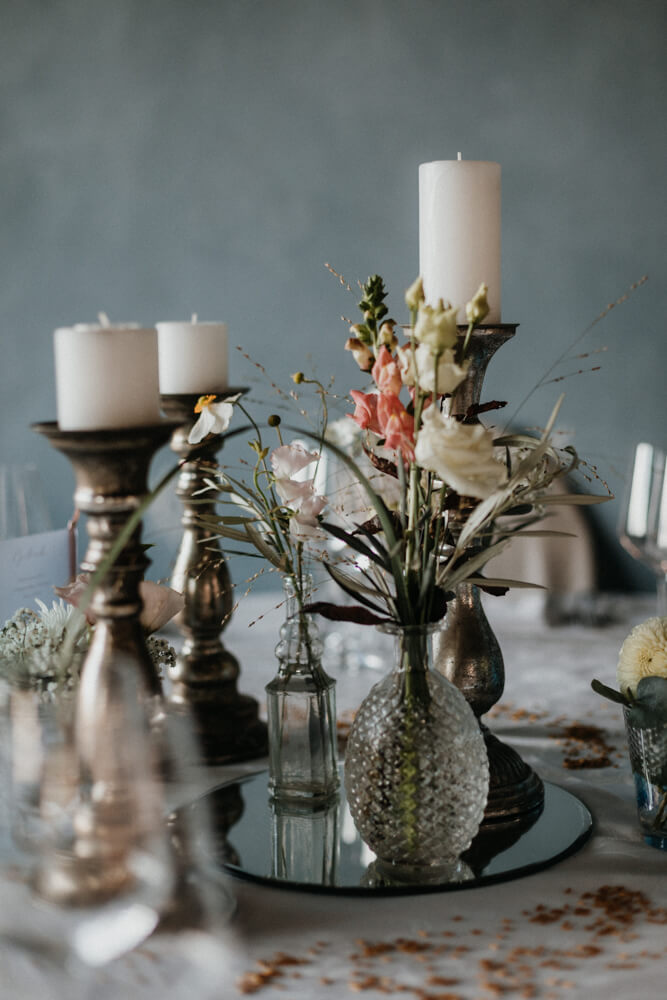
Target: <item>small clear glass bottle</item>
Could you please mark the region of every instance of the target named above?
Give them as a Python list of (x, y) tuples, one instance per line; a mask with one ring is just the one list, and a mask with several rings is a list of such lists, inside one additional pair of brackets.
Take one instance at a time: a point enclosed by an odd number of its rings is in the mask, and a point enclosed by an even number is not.
[(302, 611), (313, 583), (309, 575), (297, 580), (287, 575), (283, 580), (286, 603), (286, 622), (281, 628), (281, 640), (275, 649), (279, 662), (278, 673), (266, 686), (268, 721), (269, 760), (269, 790), (274, 800), (322, 803), (335, 796), (339, 786), (336, 745), (335, 681), (325, 673), (321, 665), (322, 647), (318, 629), (311, 616)]

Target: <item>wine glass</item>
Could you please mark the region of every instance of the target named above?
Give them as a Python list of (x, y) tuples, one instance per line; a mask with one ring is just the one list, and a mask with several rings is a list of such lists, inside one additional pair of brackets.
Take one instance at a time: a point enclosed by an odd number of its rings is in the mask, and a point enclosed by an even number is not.
[(44, 487), (37, 467), (32, 465), (1, 464), (0, 469), (0, 540), (25, 536), (31, 534), (50, 531), (53, 525), (49, 512)]
[(665, 451), (651, 444), (642, 441), (636, 445), (631, 470), (622, 505), (618, 528), (619, 539), (626, 550), (653, 571), (657, 579), (657, 614), (667, 615), (667, 468)]
[(81, 739), (73, 709), (75, 701), (58, 692), (49, 703), (49, 692), (20, 690), (10, 700), (11, 739), (9, 743), (10, 826), (27, 860), (20, 869), (8, 863), (0, 870), (3, 898), (11, 897), (11, 905), (0, 909), (0, 940), (4, 949), (12, 948), (26, 966), (51, 966), (54, 979), (73, 965), (81, 969), (103, 966), (135, 948), (154, 931), (175, 882), (175, 867), (164, 820), (165, 802), (150, 730), (149, 702), (138, 693), (136, 671), (121, 663), (105, 693), (103, 719)]

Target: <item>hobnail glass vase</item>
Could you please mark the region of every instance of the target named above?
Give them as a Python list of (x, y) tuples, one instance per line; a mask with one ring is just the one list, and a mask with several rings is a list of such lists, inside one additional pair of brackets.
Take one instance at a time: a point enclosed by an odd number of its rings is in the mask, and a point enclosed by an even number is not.
[(345, 762), (345, 783), (350, 811), (362, 838), (376, 855), (381, 868), (404, 880), (431, 881), (438, 872), (449, 872), (453, 861), (469, 847), (483, 817), (489, 782), (488, 762), (483, 736), (473, 713), (462, 694), (445, 678), (431, 669), (431, 636), (434, 626), (404, 627), (382, 626), (396, 635), (396, 666), (390, 675), (373, 687), (359, 709), (349, 734)]
[(269, 760), (269, 789), (273, 799), (286, 801), (323, 802), (335, 795), (339, 786), (336, 749), (335, 681), (321, 668), (322, 646), (317, 626), (303, 608), (312, 583), (309, 576), (298, 581), (287, 575), (284, 582), (286, 605), (286, 620), (281, 629), (281, 639), (275, 651), (279, 661), (279, 671), (266, 687), (268, 722)]
[(641, 727), (632, 724), (628, 710), (624, 709), (625, 724), (629, 754), (635, 784), (639, 825), (645, 841), (652, 846), (667, 850), (667, 726)]

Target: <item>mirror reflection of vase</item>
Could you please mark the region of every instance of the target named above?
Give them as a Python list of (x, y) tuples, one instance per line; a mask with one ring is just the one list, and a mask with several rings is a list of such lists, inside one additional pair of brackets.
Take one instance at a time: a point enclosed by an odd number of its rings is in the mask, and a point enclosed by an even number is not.
[(475, 874), (469, 866), (460, 858), (443, 865), (433, 866), (433, 870), (429, 873), (425, 866), (412, 867), (404, 865), (399, 866), (384, 863), (378, 858), (369, 865), (361, 880), (360, 885), (370, 888), (405, 888), (428, 885), (444, 885), (461, 883), (474, 880)]
[(340, 805), (337, 798), (322, 806), (294, 805), (275, 800), (270, 801), (272, 854), (271, 877), (289, 882), (331, 886), (336, 884), (339, 862), (339, 838), (338, 834)]

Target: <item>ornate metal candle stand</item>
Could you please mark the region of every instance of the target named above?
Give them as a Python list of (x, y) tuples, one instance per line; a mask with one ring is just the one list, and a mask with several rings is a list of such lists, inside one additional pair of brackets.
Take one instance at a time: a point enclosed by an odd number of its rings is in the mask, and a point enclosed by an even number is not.
[[(478, 718), (485, 738), (490, 768), (490, 788), (482, 829), (492, 827), (501, 829), (510, 825), (530, 823), (543, 809), (544, 791), (542, 781), (514, 749), (503, 743), (481, 722), (481, 718), (501, 698), (504, 688), (504, 663), (499, 644), (484, 613), (478, 588), (467, 582), (457, 588), (455, 599), (449, 604), (443, 632), (436, 636), (434, 659), (436, 668), (461, 690)], [(476, 412), (488, 363), (498, 348), (515, 334), (516, 324), (504, 324), (496, 326), (483, 326), (473, 332), (469, 346), (470, 372), (450, 402), (449, 413), (466, 418), (468, 423), (479, 421)]]
[[(80, 569), (93, 575), (109, 553), (126, 521), (137, 510), (147, 493), (148, 468), (153, 455), (171, 436), (173, 424), (165, 421), (153, 426), (104, 430), (62, 431), (55, 422), (34, 424), (33, 429), (45, 437), (53, 447), (65, 454), (72, 464), (76, 480), (74, 499), (76, 507), (87, 515), (88, 548)], [(135, 662), (148, 691), (153, 694), (161, 694), (161, 684), (148, 652), (140, 619), (142, 608), (139, 586), (150, 562), (141, 543), (141, 527), (138, 526), (114, 563), (94, 590), (89, 608), (97, 620), (94, 636), (83, 664), (79, 694), (79, 726), (96, 701), (95, 692), (114, 658), (119, 656)]]
[[(148, 563), (141, 541), (141, 529), (138, 525), (117, 559), (94, 589), (89, 608), (97, 619), (94, 635), (82, 665), (77, 700), (76, 729), (76, 754), (85, 772), (94, 777), (108, 755), (100, 753), (99, 741), (110, 708), (130, 673), (136, 676), (136, 688), (161, 701), (161, 683), (149, 655), (140, 618), (143, 604), (138, 590)], [(147, 479), (150, 462), (157, 449), (169, 439), (174, 426), (165, 420), (157, 425), (108, 430), (62, 431), (55, 422), (35, 424), (32, 428), (71, 461), (76, 479), (74, 498), (77, 508), (87, 514), (88, 548), (80, 568), (93, 575), (109, 554), (128, 518), (140, 505), (147, 492)], [(128, 789), (114, 780), (106, 783), (105, 796), (79, 811), (76, 822), (76, 844), (71, 852), (55, 852), (39, 876), (38, 891), (53, 901), (75, 905), (118, 893), (129, 876), (126, 863), (132, 821), (123, 806)]]
[[(233, 605), (232, 583), (225, 559), (214, 532), (201, 523), (200, 518), (215, 514), (215, 500), (206, 501), (206, 479), (216, 478), (218, 470), (216, 456), (224, 441), (224, 435), (212, 435), (196, 446), (188, 444), (188, 435), (195, 421), (194, 410), (198, 396), (186, 395), (162, 395), (162, 406), (165, 413), (180, 424), (172, 434), (171, 447), (184, 461), (176, 492), (183, 504), (183, 536), (170, 585), (184, 595), (185, 607), (176, 620), (184, 637), (183, 647), (169, 673), (174, 684), (170, 700), (175, 706), (190, 705), (204, 758), (210, 765), (255, 758), (267, 754), (267, 726), (259, 719), (257, 700), (238, 692), (237, 685), (240, 669), (238, 661), (223, 645), (220, 636), (230, 617)], [(240, 390), (229, 389), (230, 396)]]

